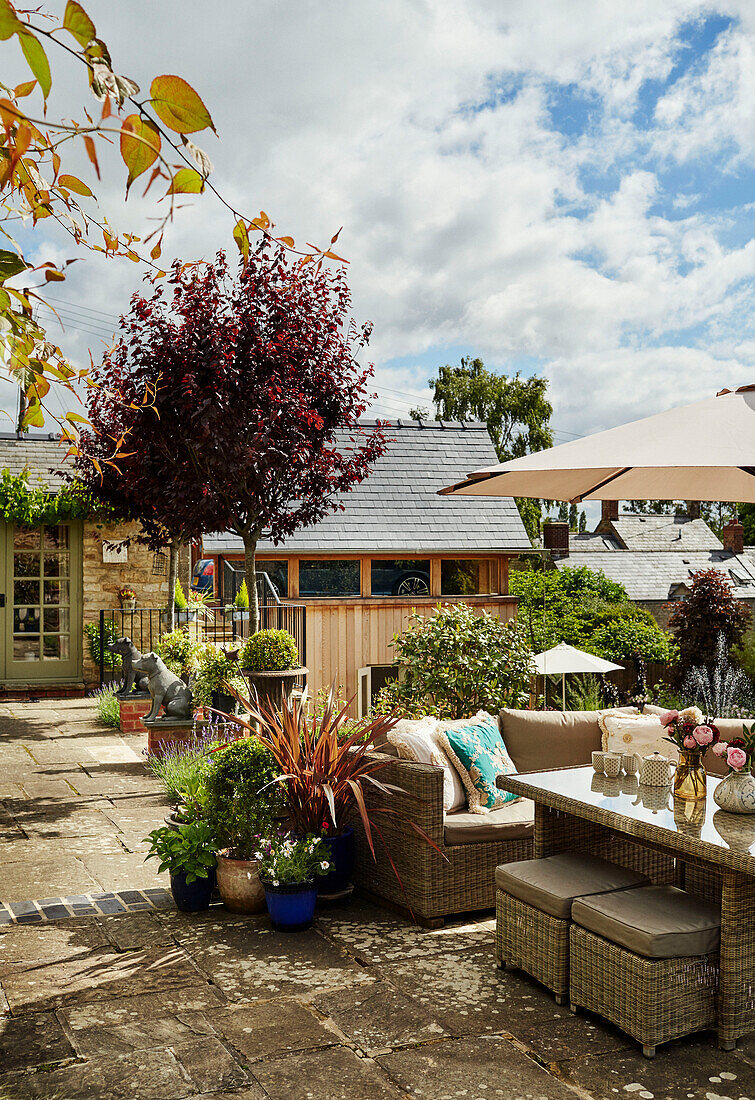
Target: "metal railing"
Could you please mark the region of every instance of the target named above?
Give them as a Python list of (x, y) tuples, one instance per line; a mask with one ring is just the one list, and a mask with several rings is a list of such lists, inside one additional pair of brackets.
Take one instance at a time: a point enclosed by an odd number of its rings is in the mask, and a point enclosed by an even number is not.
[[(168, 629), (168, 616), (164, 608), (138, 608), (131, 610), (112, 608), (98, 610), (97, 629), (92, 639), (92, 654), (99, 667), (100, 687), (122, 682), (122, 669), (120, 657), (110, 652), (109, 645), (120, 637), (129, 637), (141, 653), (153, 651), (160, 638)], [(203, 610), (176, 611), (176, 628), (184, 629), (199, 641), (212, 643), (227, 649), (237, 648), (249, 635), (249, 612), (232, 607), (228, 608), (208, 606)], [(275, 602), (260, 605), (260, 629), (285, 629), (295, 638), (302, 666), (306, 664), (306, 605)]]

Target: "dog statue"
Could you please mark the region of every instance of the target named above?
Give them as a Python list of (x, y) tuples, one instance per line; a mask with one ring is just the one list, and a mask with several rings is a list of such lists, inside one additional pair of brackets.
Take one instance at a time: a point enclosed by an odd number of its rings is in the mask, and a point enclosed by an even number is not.
[(145, 722), (159, 720), (161, 707), (163, 711), (162, 719), (183, 719), (190, 720), (192, 716), (192, 694), (190, 688), (180, 679), (168, 669), (160, 657), (154, 651), (140, 656), (132, 661), (133, 668), (148, 676), (148, 690), (152, 699), (152, 704), (149, 712), (143, 720)]
[(110, 651), (122, 657), (123, 684), (120, 690), (116, 693), (118, 698), (125, 698), (133, 692), (148, 693), (148, 678), (145, 674), (137, 676), (134, 670), (133, 663), (135, 659), (139, 659), (142, 655), (129, 637), (122, 637), (109, 646)]

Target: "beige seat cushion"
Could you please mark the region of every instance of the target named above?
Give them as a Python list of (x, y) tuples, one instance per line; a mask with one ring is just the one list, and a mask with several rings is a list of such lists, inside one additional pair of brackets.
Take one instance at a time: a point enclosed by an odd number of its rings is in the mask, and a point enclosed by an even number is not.
[(574, 922), (608, 940), (642, 956), (653, 958), (673, 958), (708, 954), (718, 950), (720, 938), (720, 913), (715, 906), (672, 886), (647, 886), (617, 893), (578, 899), (572, 907), (572, 918)]
[(505, 746), (518, 772), (525, 773), (586, 764), (591, 762), (591, 752), (601, 748), (601, 742), (597, 711), (531, 711), (503, 708), (499, 714), (499, 725)]
[(514, 840), (524, 839), (532, 835), (534, 827), (534, 803), (530, 800), (521, 798), (498, 809), (494, 809), (483, 815), (467, 812), (448, 813), (444, 820), (444, 840), (446, 845), (470, 844), (483, 841)]
[(621, 867), (601, 858), (577, 853), (566, 852), (540, 859), (510, 863), (496, 867), (495, 877), (498, 888), (539, 910), (561, 919), (570, 919), (574, 900), (584, 895), (600, 894), (645, 884), (649, 880), (640, 873)]

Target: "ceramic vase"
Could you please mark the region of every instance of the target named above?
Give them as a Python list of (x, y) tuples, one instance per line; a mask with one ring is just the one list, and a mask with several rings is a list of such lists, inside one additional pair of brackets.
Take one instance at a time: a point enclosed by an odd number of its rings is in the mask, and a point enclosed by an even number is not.
[(743, 814), (755, 814), (755, 778), (750, 771), (733, 771), (717, 785), (713, 796), (715, 801), (720, 808), (728, 813)]
[(684, 801), (696, 802), (706, 800), (706, 790), (707, 776), (702, 763), (703, 749), (689, 749), (679, 748), (679, 759), (674, 773), (673, 788), (674, 798)]

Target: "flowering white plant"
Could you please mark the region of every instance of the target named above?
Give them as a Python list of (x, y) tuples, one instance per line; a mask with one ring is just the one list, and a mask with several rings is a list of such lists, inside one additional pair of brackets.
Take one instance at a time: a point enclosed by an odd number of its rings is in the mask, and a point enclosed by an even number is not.
[(321, 838), (310, 836), (297, 838), (290, 834), (280, 837), (267, 838), (261, 841), (255, 854), (260, 866), (259, 874), (262, 881), (275, 886), (313, 881), (317, 877), (327, 874), (331, 868), (328, 849)]

